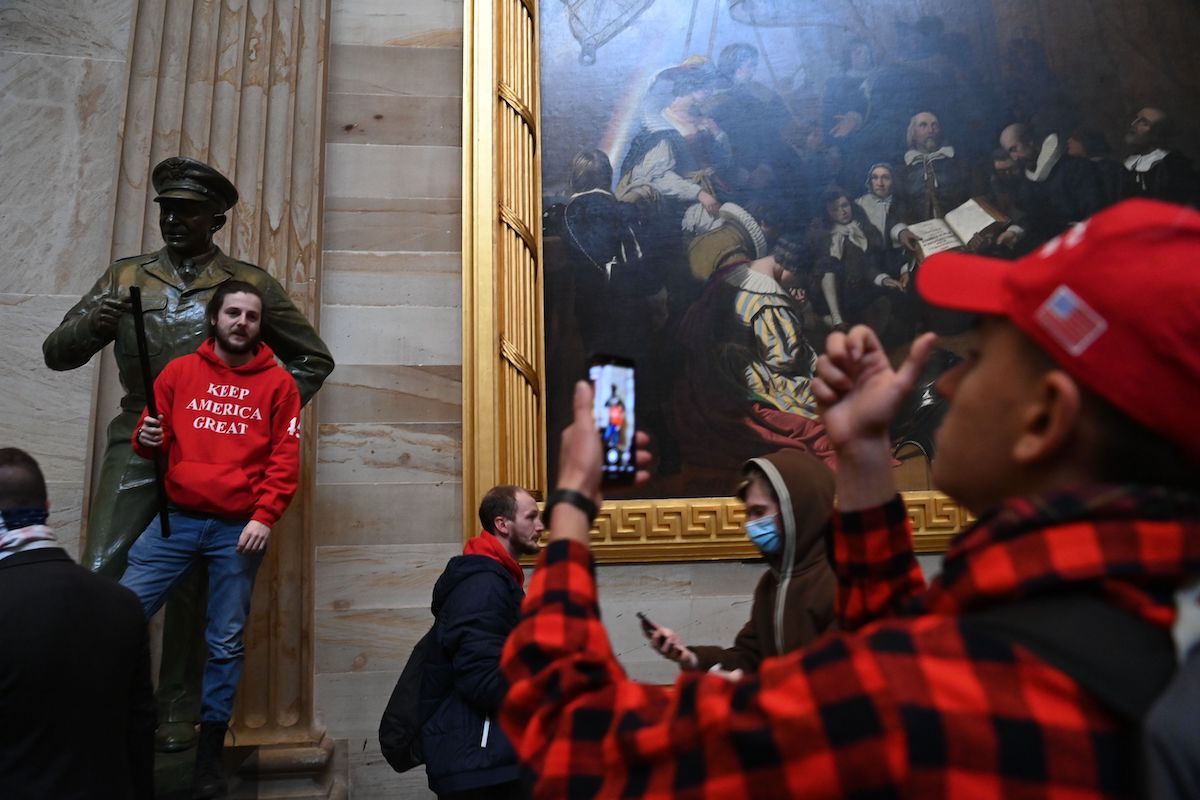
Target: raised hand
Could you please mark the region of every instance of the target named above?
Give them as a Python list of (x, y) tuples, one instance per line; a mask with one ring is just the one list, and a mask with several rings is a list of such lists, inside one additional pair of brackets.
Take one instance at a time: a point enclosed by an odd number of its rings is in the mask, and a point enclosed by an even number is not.
[(866, 326), (856, 326), (847, 333), (832, 333), (827, 340), (825, 354), (820, 357), (812, 387), (828, 435), (838, 455), (837, 484), (838, 507), (845, 511), (871, 507), (887, 501), (895, 492), (891, 471), (890, 425), (898, 407), (915, 383), (932, 349), (936, 335), (924, 334), (913, 342), (908, 357), (898, 370), (893, 370), (876, 335)]
[[(583, 494), (598, 506), (602, 503), (601, 484), (601, 443), (593, 415), (594, 390), (590, 383), (580, 380), (575, 387), (573, 402), (573, 421), (562, 433), (559, 455), (558, 479), (555, 488), (575, 490)], [(556, 505), (549, 525), (551, 539), (572, 538), (584, 544), (590, 544), (589, 529), (582, 514), (562, 522), (558, 521), (559, 509), (570, 515), (572, 508), (565, 504)], [(651, 478), (647, 468), (652, 459), (647, 434), (638, 430), (635, 434), (637, 445), (636, 461), (638, 468), (634, 483), (643, 483)]]
[(812, 391), (818, 402), (827, 433), (833, 445), (839, 449), (856, 441), (885, 438), (897, 408), (914, 385), (932, 349), (936, 336), (925, 333), (913, 342), (908, 357), (898, 370), (893, 370), (882, 346), (874, 332), (866, 326), (860, 325), (845, 333), (835, 332), (828, 337), (825, 352), (818, 360)]

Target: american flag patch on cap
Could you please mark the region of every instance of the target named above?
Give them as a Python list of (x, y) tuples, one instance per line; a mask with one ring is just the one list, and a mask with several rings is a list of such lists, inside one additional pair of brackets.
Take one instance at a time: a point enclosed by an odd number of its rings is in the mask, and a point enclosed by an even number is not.
[(1038, 309), (1035, 318), (1040, 327), (1057, 343), (1072, 356), (1079, 356), (1109, 327), (1107, 321), (1066, 285), (1060, 285)]

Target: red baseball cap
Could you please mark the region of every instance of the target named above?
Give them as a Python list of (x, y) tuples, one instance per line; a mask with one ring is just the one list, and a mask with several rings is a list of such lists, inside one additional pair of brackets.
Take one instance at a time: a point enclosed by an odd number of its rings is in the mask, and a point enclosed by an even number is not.
[(1078, 224), (1024, 258), (1008, 261), (952, 252), (931, 256), (916, 273), (918, 293), (933, 306), (1007, 317), (1077, 380), (1143, 425), (1200, 455), (1200, 212), (1153, 200), (1136, 199), (1121, 202)]

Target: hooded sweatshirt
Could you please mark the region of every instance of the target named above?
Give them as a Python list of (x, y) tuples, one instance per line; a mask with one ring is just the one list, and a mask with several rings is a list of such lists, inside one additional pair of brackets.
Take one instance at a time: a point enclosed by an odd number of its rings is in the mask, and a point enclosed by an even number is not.
[[(154, 382), (157, 410), (163, 419), (164, 443), (158, 450), (167, 454), (166, 493), (173, 504), (183, 510), (233, 520), (252, 519), (271, 527), (282, 514), (297, 489), (299, 473), (299, 394), (293, 377), (277, 363), (271, 349), (262, 343), (249, 363), (232, 368), (215, 353), (212, 340), (206, 340), (196, 352), (170, 361)], [(144, 458), (153, 458), (157, 449), (141, 447), (136, 438), (148, 411), (144, 410), (133, 435), (133, 449)]]
[(727, 670), (756, 671), (763, 659), (784, 654), (811, 642), (833, 625), (835, 616), (836, 578), (826, 555), (826, 536), (833, 510), (834, 474), (817, 458), (799, 449), (787, 449), (745, 462), (763, 471), (780, 506), (778, 524), (784, 544), (778, 568), (771, 566), (756, 586), (750, 618), (738, 634), (733, 647), (689, 646), (699, 660), (698, 668), (707, 669), (718, 663)]

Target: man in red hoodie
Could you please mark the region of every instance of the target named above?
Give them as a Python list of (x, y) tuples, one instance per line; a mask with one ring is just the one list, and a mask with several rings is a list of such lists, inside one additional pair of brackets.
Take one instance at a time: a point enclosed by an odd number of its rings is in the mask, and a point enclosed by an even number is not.
[(159, 417), (144, 412), (132, 436), (134, 451), (149, 460), (161, 452), (166, 456), (165, 486), (170, 505), (170, 537), (163, 538), (157, 516), (132, 546), (121, 583), (139, 595), (147, 621), (158, 610), (173, 587), (198, 561), (207, 564), (209, 586), (206, 636), (209, 652), (203, 678), (200, 739), (197, 752), (195, 798), (223, 796), (225, 785), (220, 758), (243, 661), (243, 633), (255, 577), (273, 527), (298, 488), (300, 396), (293, 377), (277, 364), (273, 351), (261, 341), (264, 299), (256, 287), (234, 279), (218, 287), (206, 309), (210, 337), (195, 352), (170, 361), (153, 385)]
[(536, 555), (544, 528), (536, 502), (526, 490), (510, 484), (492, 488), (481, 501), (479, 515), (483, 531), (464, 545), (463, 555), (452, 558), (434, 588), (432, 606), (436, 644), (426, 661), (421, 694), (422, 724), (421, 739), (429, 785), (441, 800), (462, 799), (515, 800), (527, 796), (521, 781), (516, 753), (496, 720), (508, 687), (500, 671), (500, 655), (507, 636), (518, 623), (525, 576), (517, 560), (523, 555)]

